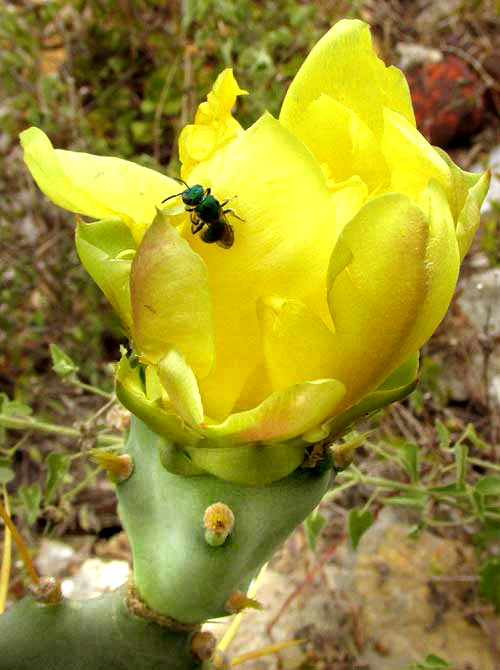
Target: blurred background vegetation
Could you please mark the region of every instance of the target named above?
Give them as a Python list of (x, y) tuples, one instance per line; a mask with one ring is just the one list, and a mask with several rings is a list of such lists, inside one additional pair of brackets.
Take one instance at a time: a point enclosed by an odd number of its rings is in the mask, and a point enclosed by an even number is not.
[[(476, 101), (481, 100), (482, 119), (461, 129), (447, 148), (464, 169), (484, 159), (499, 142), (500, 88), (498, 38), (500, 6), (496, 0), (449, 0), (439, 3), (416, 0), (278, 0), (274, 1), (226, 0), (35, 0), (4, 3), (0, 13), (0, 204), (0, 388), (4, 413), (26, 416), (33, 411), (39, 419), (71, 428), (76, 434), (0, 431), (0, 483), (13, 478), (13, 506), (20, 514), (26, 533), (95, 533), (105, 537), (119, 528), (112, 493), (82, 460), (69, 460), (82, 448), (96, 445), (96, 435), (108, 434), (116, 424), (108, 417), (112, 387), (112, 364), (119, 358), (120, 329), (103, 297), (81, 268), (73, 244), (74, 217), (51, 205), (37, 190), (22, 162), (17, 134), (33, 124), (45, 130), (56, 147), (126, 158), (175, 176), (178, 172), (177, 139), (223, 67), (233, 67), (240, 86), (251, 93), (238, 101), (237, 117), (245, 128), (267, 109), (277, 116), (286, 88), (314, 43), (340, 17), (359, 17), (371, 23), (378, 51), (387, 64), (401, 62), (401, 42), (460, 56), (477, 78)], [(420, 476), (415, 453), (417, 443), (426, 488), (476, 481), (489, 471), (485, 461), (500, 471), (498, 406), (491, 402), (487, 381), (489, 356), (498, 343), (485, 333), (471, 334), (464, 325), (463, 314), (453, 306), (445, 324), (424, 351), (420, 388), (406, 401), (376, 418), (369, 427), (378, 430), (370, 448), (364, 447), (367, 462), (388, 464), (395, 479), (413, 482)], [(500, 538), (500, 521), (487, 516), (480, 492), (471, 488), (469, 497), (453, 508), (477, 521), (474, 531), (483, 544)], [(474, 253), (486, 253), (490, 270), (500, 266), (500, 210), (494, 206), (483, 225)], [(467, 398), (453, 403), (441, 373), (450, 355), (461, 363), (456, 374), (470, 381)], [(370, 488), (350, 488), (338, 504), (360, 507), (376, 503)], [(406, 501), (408, 507), (436, 510), (446, 491)], [(483, 352), (483, 375), (463, 350)], [(71, 357), (66, 362), (50, 344), (57, 344)], [(500, 496), (500, 477), (487, 494)], [(471, 273), (475, 267), (467, 260), (463, 273)], [(449, 516), (440, 507), (441, 521), (449, 522)], [(394, 476), (394, 463), (403, 468)], [(494, 577), (500, 586), (500, 567)]]

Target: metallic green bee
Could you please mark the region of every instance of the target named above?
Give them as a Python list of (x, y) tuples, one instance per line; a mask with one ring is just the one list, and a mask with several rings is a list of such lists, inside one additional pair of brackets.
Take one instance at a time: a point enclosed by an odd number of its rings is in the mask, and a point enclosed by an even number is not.
[(181, 196), (187, 212), (190, 212), (191, 230), (193, 234), (200, 232), (201, 239), (207, 243), (215, 243), (224, 248), (230, 248), (234, 241), (234, 234), (232, 226), (227, 221), (226, 214), (231, 214), (236, 218), (242, 221), (241, 217), (237, 216), (232, 209), (224, 209), (230, 198), (221, 203), (211, 194), (211, 189), (198, 184), (191, 186), (181, 179), (173, 178), (185, 186), (186, 190), (165, 198), (162, 203), (176, 197)]

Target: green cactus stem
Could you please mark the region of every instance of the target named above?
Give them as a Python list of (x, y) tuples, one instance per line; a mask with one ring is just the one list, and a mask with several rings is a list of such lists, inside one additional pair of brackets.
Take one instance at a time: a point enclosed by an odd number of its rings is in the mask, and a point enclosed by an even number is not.
[(56, 604), (42, 604), (30, 597), (26, 597), (0, 618), (0, 667), (4, 670), (192, 670), (200, 667), (200, 661), (194, 655), (191, 648), (191, 639), (195, 631), (175, 631), (131, 614), (125, 603), (126, 586), (99, 598), (80, 602), (65, 599)]
[[(277, 547), (302, 520), (317, 506), (328, 486), (331, 476), (330, 464), (326, 457), (315, 467), (299, 468), (283, 479), (261, 487), (231, 483), (206, 474), (187, 476), (170, 473), (162, 463), (162, 440), (139, 420), (134, 418), (125, 451), (135, 465), (127, 479), (116, 484), (120, 515), (129, 537), (133, 553), (133, 585), (89, 601), (62, 600), (48, 605), (28, 596), (0, 618), (0, 667), (9, 670), (90, 670), (191, 670), (200, 666), (201, 659), (193, 653), (193, 637), (204, 620), (228, 615), (227, 604), (245, 596), (250, 582)], [(210, 546), (205, 539), (204, 514), (215, 503), (227, 506), (234, 515), (234, 526), (221, 546)], [(242, 606), (257, 606), (256, 601), (242, 602)]]
[[(183, 622), (198, 622), (227, 615), (225, 604), (236, 591), (246, 592), (251, 580), (279, 546), (293, 530), (319, 503), (330, 481), (331, 471), (323, 460), (316, 468), (298, 469), (283, 479), (261, 487), (226, 482), (211, 475), (179, 476), (167, 471), (162, 464), (159, 449), (155, 447), (161, 439), (139, 420), (133, 419), (126, 451), (135, 463), (134, 471), (127, 480), (117, 485), (120, 516), (132, 546), (135, 584), (142, 599), (154, 610)], [(235, 519), (234, 528), (222, 546), (211, 546), (206, 542), (203, 520), (206, 509), (219, 501), (231, 509)]]

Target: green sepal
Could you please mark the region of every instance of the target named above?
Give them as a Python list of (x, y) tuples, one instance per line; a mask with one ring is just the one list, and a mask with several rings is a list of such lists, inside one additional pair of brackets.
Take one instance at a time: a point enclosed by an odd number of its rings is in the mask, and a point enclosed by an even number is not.
[(153, 431), (158, 435), (158, 439), (163, 437), (177, 443), (188, 444), (198, 442), (200, 438), (193, 430), (189, 428), (177, 414), (167, 411), (162, 405), (161, 398), (150, 399), (146, 393), (146, 387), (143, 376), (142, 368), (140, 364), (132, 368), (126, 355), (122, 355), (116, 374), (116, 395), (119, 400), (126, 408), (143, 421)]
[(254, 486), (263, 486), (284, 478), (300, 466), (304, 459), (305, 445), (289, 444), (284, 443), (279, 445), (253, 444), (245, 446), (234, 446), (205, 448), (197, 446), (193, 447), (186, 447), (185, 450), (193, 463), (207, 472), (225, 481)]
[(83, 265), (94, 281), (104, 293), (127, 330), (130, 334), (132, 325), (130, 286), (130, 276), (132, 259), (136, 251), (136, 245), (127, 225), (118, 219), (104, 219), (93, 223), (85, 223), (79, 222), (76, 228), (75, 241), (78, 254)]
[(158, 446), (160, 453), (160, 460), (163, 467), (169, 472), (176, 475), (187, 476), (194, 476), (202, 474), (206, 474), (205, 470), (195, 465), (186, 453), (171, 443), (160, 439), (158, 442)]
[(401, 400), (410, 394), (415, 388), (417, 384), (417, 378), (419, 358), (419, 352), (415, 352), (398, 368), (373, 392), (364, 397), (360, 402), (339, 415), (329, 422), (330, 436), (333, 439), (343, 434), (357, 420), (363, 416), (374, 412), (396, 401)]

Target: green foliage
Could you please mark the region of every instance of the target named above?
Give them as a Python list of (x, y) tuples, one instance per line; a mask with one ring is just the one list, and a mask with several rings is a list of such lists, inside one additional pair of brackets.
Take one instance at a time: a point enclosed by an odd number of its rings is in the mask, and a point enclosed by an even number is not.
[[(6, 394), (0, 394), (0, 484), (6, 484), (14, 478), (14, 462), (18, 453), (30, 463), (30, 471), (37, 474), (39, 481), (45, 480), (43, 486), (32, 477), (18, 481), (16, 490), (10, 495), (12, 508), (23, 512), (27, 525), (32, 525), (41, 517), (54, 521), (67, 517), (67, 503), (84, 488), (94, 482), (99, 470), (97, 468), (79, 465), (79, 457), (83, 452), (90, 455), (97, 449), (116, 449), (123, 445), (121, 437), (111, 433), (106, 423), (102, 420), (104, 411), (108, 410), (115, 404), (115, 397), (102, 390), (82, 382), (77, 375), (78, 367), (57, 345), (50, 344), (50, 350), (55, 369), (69, 386), (83, 388), (99, 397), (105, 396), (106, 400), (97, 411), (89, 413), (79, 427), (64, 426), (35, 415), (29, 405), (15, 400), (10, 400)], [(56, 451), (52, 439), (47, 448), (31, 445), (28, 450), (25, 446), (25, 438), (32, 435), (52, 434), (59, 437)], [(72, 446), (66, 451), (61, 450), (59, 442), (70, 437)], [(23, 436), (19, 439), (13, 439), (19, 431)]]
[(65, 377), (71, 374), (78, 372), (78, 368), (70, 357), (61, 350), (55, 343), (50, 343), (50, 352), (53, 364), (52, 369), (61, 377)]
[(372, 512), (368, 509), (363, 509), (358, 507), (354, 507), (349, 511), (348, 518), (348, 529), (349, 535), (353, 549), (356, 549), (363, 533), (374, 523), (375, 518)]
[(500, 202), (493, 201), (491, 217), (484, 222), (480, 241), (481, 247), (488, 257), (489, 261), (492, 266), (498, 266), (500, 263)]
[(415, 664), (408, 667), (408, 670), (431, 670), (444, 669), (448, 668), (451, 669), (452, 667), (447, 661), (433, 654), (428, 654), (422, 663)]
[(42, 497), (42, 493), (40, 485), (36, 482), (30, 485), (21, 485), (17, 490), (17, 494), (25, 512), (28, 524), (30, 525), (34, 524), (39, 514)]
[(500, 557), (492, 557), (485, 562), (480, 572), (480, 588), (481, 594), (493, 603), (497, 612), (500, 612)]
[(322, 530), (327, 523), (325, 517), (320, 513), (318, 507), (304, 520), (304, 525), (309, 546), (314, 551), (315, 551), (318, 538)]

